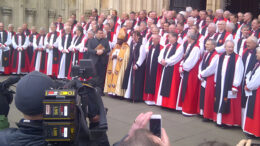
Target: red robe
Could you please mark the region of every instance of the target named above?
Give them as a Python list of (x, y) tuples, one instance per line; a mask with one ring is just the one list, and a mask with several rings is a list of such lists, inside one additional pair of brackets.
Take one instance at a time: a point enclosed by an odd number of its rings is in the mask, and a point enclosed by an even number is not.
[[(156, 77), (155, 88), (155, 93), (153, 94), (147, 94), (145, 91), (145, 89), (143, 95), (143, 100), (145, 101), (149, 101), (156, 102), (157, 97), (160, 84), (162, 69), (162, 64), (161, 66), (158, 62), (157, 71)], [(147, 78), (145, 74), (145, 82), (144, 87), (146, 87), (146, 79), (147, 81), (146, 77)], [(162, 48), (164, 47), (160, 45), (160, 50), (164, 49)], [(146, 65), (146, 69), (148, 68)], [(150, 46), (149, 50), (151, 48)]]
[[(180, 76), (179, 70), (180, 62), (179, 62), (175, 64), (174, 67), (173, 75), (171, 85), (171, 89), (169, 97), (164, 97), (163, 95), (162, 100), (162, 107), (164, 107), (172, 109), (176, 109), (176, 105), (177, 101), (178, 93), (180, 82), (181, 79)], [(176, 50), (180, 47), (178, 45)]]
[[(21, 50), (21, 72), (24, 73), (29, 72), (29, 67), (30, 69), (29, 63), (29, 59), (26, 48), (23, 48), (22, 52)], [(20, 54), (19, 56), (19, 51), (16, 49), (14, 49), (12, 56), (12, 66), (11, 64), (12, 69), (12, 73), (16, 74), (18, 70), (19, 58)], [(21, 42), (23, 46), (23, 44), (24, 44), (26, 40), (26, 36), (23, 34), (21, 35), (22, 40)], [(18, 36), (17, 33), (14, 37), (16, 44), (18, 44)]]
[[(193, 68), (188, 72), (188, 77), (187, 75), (185, 79), (185, 72), (184, 71), (184, 76), (182, 80), (182, 82), (180, 86), (181, 89), (178, 96), (180, 98), (178, 103), (182, 108), (182, 113), (185, 115), (192, 115), (197, 114), (197, 105), (198, 101), (199, 93), (200, 82), (198, 78), (198, 71), (200, 60), (201, 59), (199, 59)], [(186, 80), (187, 84), (185, 88), (183, 88), (183, 85), (185, 85), (185, 80)], [(193, 48), (194, 50), (194, 47), (199, 47), (195, 45), (195, 46), (191, 48), (191, 52)], [(185, 93), (184, 95), (181, 93)], [(185, 90), (187, 91), (182, 91)], [(185, 46), (185, 44), (183, 45)], [(183, 47), (185, 48), (187, 47)], [(185, 53), (186, 55), (186, 52)], [(183, 96), (185, 97), (182, 97)]]
[(257, 89), (255, 104), (254, 111), (254, 118), (252, 119), (248, 117), (246, 117), (245, 125), (244, 129), (245, 131), (250, 133), (256, 136), (256, 137), (260, 137), (260, 88)]
[[(46, 74), (47, 60), (47, 55), (45, 50), (42, 50), (44, 51), (40, 51), (42, 52), (40, 62), (40, 70), (38, 70), (42, 73)], [(36, 61), (39, 50), (34, 50), (31, 64), (30, 71), (35, 71)], [(41, 40), (41, 35), (37, 35), (36, 40), (37, 47), (39, 46), (40, 38)], [(43, 38), (43, 43), (44, 45), (45, 36)]]
[[(212, 75), (207, 77), (206, 81), (206, 85), (204, 95), (204, 103), (203, 116), (204, 118), (213, 120), (214, 110), (214, 101), (215, 91), (214, 74)], [(209, 66), (212, 60), (218, 53), (215, 51), (212, 55), (210, 59), (209, 64)], [(200, 111), (200, 102), (198, 104), (198, 114)], [(199, 98), (200, 98), (200, 94), (199, 96)], [(200, 93), (201, 95), (201, 92), (199, 92)], [(200, 101), (200, 99), (199, 100), (197, 101)]]
[[(234, 125), (238, 126), (241, 125), (241, 87), (237, 87), (232, 86), (232, 87), (237, 89), (238, 90), (237, 95), (237, 97), (233, 99), (227, 99), (227, 97), (223, 97), (223, 100), (230, 100), (229, 111), (229, 113), (222, 113), (222, 118), (221, 123), (223, 124), (230, 125)], [(214, 110), (213, 120), (216, 121), (217, 121), (217, 114)], [(236, 55), (235, 56), (235, 61), (237, 64), (238, 57), (240, 56)], [(217, 84), (216, 86), (216, 91), (217, 89)], [(220, 59), (219, 62), (220, 64)]]

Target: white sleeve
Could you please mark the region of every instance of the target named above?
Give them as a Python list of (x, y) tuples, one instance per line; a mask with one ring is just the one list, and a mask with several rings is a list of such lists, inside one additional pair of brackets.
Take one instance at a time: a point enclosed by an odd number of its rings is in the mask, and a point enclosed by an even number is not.
[(143, 63), (146, 57), (146, 52), (143, 44), (142, 46), (141, 44), (140, 49), (139, 57), (136, 64), (139, 66), (141, 66)]
[(158, 57), (158, 63), (160, 63), (160, 65), (163, 58), (163, 55), (166, 49), (166, 47), (164, 47), (160, 52), (159, 56)]
[(198, 73), (198, 77), (200, 81), (201, 79), (201, 69), (203, 60), (201, 60), (199, 66)]
[(12, 39), (12, 44), (14, 49), (18, 49), (16, 48), (18, 47), (15, 40), (15, 34)]
[(256, 90), (260, 85), (260, 68), (259, 66), (255, 73), (252, 77), (250, 81), (249, 79), (249, 82), (246, 84), (248, 89), (251, 90)]
[(75, 49), (81, 52), (82, 51), (83, 53), (84, 43), (85, 38), (83, 38), (79, 44), (75, 46)]
[(74, 47), (74, 42), (76, 37), (74, 36), (71, 42), (71, 44), (68, 48), (69, 51), (73, 51), (72, 50), (75, 46)]
[(238, 59), (236, 63), (235, 68), (234, 78), (232, 90), (237, 91), (238, 91), (237, 87), (240, 86), (243, 76), (244, 72), (244, 67), (241, 57), (238, 57)]
[(60, 36), (58, 36), (56, 40), (53, 44), (53, 46), (57, 48), (59, 44), (60, 40)]
[(27, 48), (29, 44), (29, 37), (26, 36), (25, 41), (22, 47), (23, 49), (27, 49)]
[(212, 60), (208, 67), (202, 71), (201, 70), (201, 75), (202, 77), (206, 77), (210, 76), (214, 74), (218, 63), (219, 57), (219, 55), (215, 55), (212, 59)]
[(10, 48), (7, 46), (11, 45), (12, 41), (11, 34), (9, 31), (7, 34), (7, 39), (5, 43), (6, 47)]
[(183, 70), (188, 72), (195, 66), (198, 61), (200, 57), (200, 49), (198, 47), (194, 47), (194, 49), (193, 47), (189, 56), (186, 60), (185, 62), (184, 60), (183, 66)]
[[(58, 46), (58, 50), (61, 51), (63, 50), (62, 41), (62, 40), (61, 38)], [(66, 40), (66, 37), (65, 38)]]
[(149, 43), (151, 38), (147, 40), (145, 44), (145, 48), (148, 49), (149, 49)]
[[(225, 51), (225, 46), (224, 48), (225, 43), (224, 41), (223, 45), (222, 45), (218, 47), (217, 46), (215, 50), (219, 53), (224, 53)], [(233, 36), (230, 34), (229, 34), (226, 39), (225, 41), (229, 40), (233, 40)]]
[[(33, 50), (37, 49), (38, 48), (37, 43), (37, 36), (35, 40), (34, 38), (33, 45)], [(39, 36), (40, 38), (41, 40), (41, 36)]]
[(216, 83), (218, 71), (219, 60), (216, 66), (214, 78), (214, 83)]
[(132, 36), (130, 36), (127, 42), (128, 45), (130, 46), (133, 39), (132, 40)]
[(242, 24), (241, 26), (237, 31), (235, 37), (236, 40), (239, 40), (240, 39)]
[(177, 63), (183, 58), (184, 50), (183, 45), (179, 46), (179, 47), (176, 51), (174, 55), (170, 57), (165, 60), (167, 64), (167, 66), (171, 66), (176, 64)]
[[(47, 45), (49, 45), (48, 38), (48, 34), (47, 34), (44, 41), (45, 47), (46, 49)], [(48, 48), (47, 47), (47, 49), (48, 49)]]
[(205, 38), (206, 37), (202, 36), (199, 41), (199, 43), (201, 55), (203, 55), (205, 50), (204, 46), (204, 42)]

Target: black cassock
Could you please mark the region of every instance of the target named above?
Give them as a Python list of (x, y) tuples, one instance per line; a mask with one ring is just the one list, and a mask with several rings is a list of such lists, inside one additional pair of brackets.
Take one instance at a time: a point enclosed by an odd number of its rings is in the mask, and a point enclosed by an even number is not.
[[(67, 34), (64, 34), (61, 39), (61, 44), (63, 48), (63, 49), (67, 49), (67, 51), (69, 47), (70, 47), (72, 39), (72, 37), (71, 33)], [(60, 55), (59, 61), (60, 59), (60, 63), (59, 65), (61, 65), (62, 57), (64, 55), (66, 55), (65, 66), (65, 77), (69, 76), (68, 75), (70, 65), (71, 57), (71, 52), (67, 53), (62, 53), (62, 55)], [(68, 35), (67, 41), (66, 48), (63, 47), (65, 47), (66, 35)], [(60, 71), (60, 66), (59, 67), (59, 73)]]
[[(133, 42), (131, 43), (130, 48), (130, 55), (127, 67), (125, 73), (122, 86), (122, 89), (127, 89), (129, 80), (130, 79), (131, 80), (130, 89), (130, 98), (136, 101), (141, 101), (143, 98), (144, 81), (145, 77), (145, 63), (141, 63), (143, 64), (140, 66), (139, 65), (137, 70), (133, 70), (132, 68), (137, 62), (140, 55), (140, 51), (142, 43), (142, 39), (141, 38), (135, 47), (136, 48), (132, 48), (134, 47)], [(130, 72), (131, 72), (131, 76), (130, 76)], [(129, 76), (131, 77), (129, 79)]]
[(36, 37), (38, 35), (37, 31), (36, 33), (29, 35), (29, 42), (31, 45), (32, 46), (29, 45), (27, 49), (27, 51), (29, 59), (29, 63), (31, 63), (32, 62), (33, 54), (34, 49), (32, 43), (33, 45), (34, 37)]
[[(90, 40), (89, 41), (87, 45), (88, 45), (88, 49), (87, 54), (85, 57), (92, 60), (95, 66), (96, 70), (97, 76), (92, 78), (91, 82), (90, 80), (89, 82), (95, 86), (96, 86), (100, 87), (103, 92), (105, 79), (106, 73), (106, 69), (108, 61), (108, 53), (110, 50), (110, 48), (108, 40), (103, 38), (104, 39), (100, 39), (94, 38)], [(100, 55), (100, 56), (95, 53), (98, 52), (94, 49), (100, 44), (105, 48), (102, 55)]]

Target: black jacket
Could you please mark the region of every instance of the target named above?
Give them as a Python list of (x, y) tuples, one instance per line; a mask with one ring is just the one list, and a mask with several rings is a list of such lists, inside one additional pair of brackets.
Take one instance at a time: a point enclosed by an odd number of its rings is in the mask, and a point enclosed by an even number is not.
[[(88, 53), (89, 59), (92, 59), (94, 64), (96, 65), (96, 63), (101, 63), (105, 65), (107, 64), (108, 60), (108, 55), (107, 55), (110, 50), (109, 43), (107, 39), (101, 39), (99, 40), (96, 38), (93, 39), (92, 38), (88, 44)], [(105, 49), (102, 55), (98, 56), (97, 54), (96, 56), (96, 52), (95, 48), (100, 44), (102, 44), (102, 47), (103, 45)]]
[(0, 145), (3, 146), (47, 146), (47, 144), (44, 139), (43, 134), (43, 132), (42, 121), (36, 121), (24, 122), (24, 119), (23, 119), (18, 123), (17, 124), (18, 128), (10, 128), (0, 131)]

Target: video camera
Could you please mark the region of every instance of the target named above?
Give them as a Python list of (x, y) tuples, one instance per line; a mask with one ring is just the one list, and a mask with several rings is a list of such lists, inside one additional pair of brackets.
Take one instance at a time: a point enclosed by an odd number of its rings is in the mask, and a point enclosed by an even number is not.
[[(82, 80), (90, 77), (95, 76), (95, 69), (92, 60), (85, 59), (80, 61), (80, 65), (72, 67), (72, 77), (75, 78), (71, 81), (65, 81), (65, 83), (54, 89), (46, 90), (45, 97), (43, 101), (44, 109), (44, 113), (43, 117), (44, 123), (44, 130), (45, 140), (51, 145), (91, 145), (103, 135), (106, 134), (107, 128), (107, 122), (105, 109), (98, 89), (87, 84), (83, 81), (80, 81), (79, 78)], [(88, 125), (87, 116), (92, 112), (91, 109), (97, 109), (99, 117), (99, 123), (96, 129), (89, 129)]]

